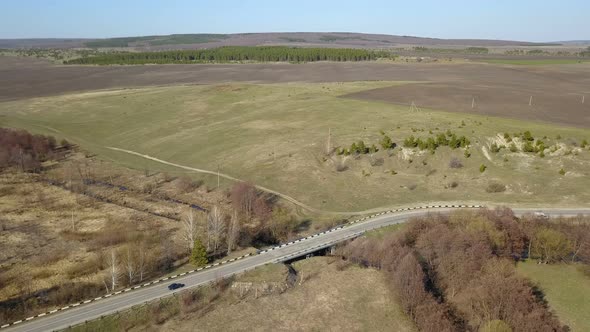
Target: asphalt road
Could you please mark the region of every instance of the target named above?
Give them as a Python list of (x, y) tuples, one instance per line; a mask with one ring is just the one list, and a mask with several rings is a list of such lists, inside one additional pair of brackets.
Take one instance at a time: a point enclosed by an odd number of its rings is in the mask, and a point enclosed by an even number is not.
[[(244, 272), (265, 264), (280, 262), (312, 252), (355, 237), (367, 231), (394, 224), (402, 223), (413, 217), (421, 216), (433, 212), (449, 212), (454, 208), (431, 208), (429, 209), (419, 209), (385, 214), (338, 229), (318, 234), (312, 237), (252, 256), (173, 279), (142, 288), (81, 305), (75, 307), (11, 326), (2, 330), (11, 331), (49, 331), (58, 330), (119, 311), (187, 289), (208, 283), (220, 278)], [(590, 215), (590, 209), (513, 209), (516, 216), (535, 211), (543, 211), (549, 216), (574, 216), (580, 214)], [(183, 283), (187, 286), (174, 292), (167, 289), (171, 282)]]

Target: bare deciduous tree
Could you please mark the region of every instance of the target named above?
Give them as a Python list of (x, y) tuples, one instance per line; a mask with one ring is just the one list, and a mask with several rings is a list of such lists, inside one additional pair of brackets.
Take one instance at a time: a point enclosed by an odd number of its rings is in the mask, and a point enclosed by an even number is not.
[(213, 252), (217, 252), (219, 245), (223, 239), (226, 229), (224, 221), (224, 217), (221, 211), (218, 206), (214, 206), (210, 213), (209, 213), (207, 226), (208, 244), (208, 250), (213, 250)]
[(229, 228), (227, 235), (227, 254), (229, 255), (234, 248), (239, 235), (240, 229), (240, 223), (237, 211), (234, 210), (231, 217)]
[(133, 284), (135, 278), (138, 271), (137, 266), (136, 258), (130, 247), (127, 247), (126, 251), (126, 255), (124, 259), (124, 265), (126, 273), (128, 284), (131, 285)]
[(244, 214), (249, 218), (251, 214), (253, 209), (254, 203), (257, 197), (257, 191), (255, 186), (250, 183), (244, 182), (240, 182), (233, 186), (230, 194), (232, 203), (237, 211)]
[[(119, 272), (118, 261), (115, 249), (111, 249), (110, 255), (108, 255), (106, 259), (107, 261), (107, 274), (105, 280), (103, 281), (106, 288), (107, 292), (111, 292), (115, 290), (115, 289), (118, 284)], [(108, 283), (106, 282), (110, 282), (110, 290)]]
[(139, 282), (143, 282), (144, 276), (147, 272), (147, 250), (144, 243), (140, 243), (138, 247), (137, 267), (137, 271), (139, 279)]
[(190, 208), (186, 218), (182, 219), (183, 227), (183, 231), (182, 235), (187, 244), (189, 254), (192, 250), (197, 236), (197, 223), (192, 208)]

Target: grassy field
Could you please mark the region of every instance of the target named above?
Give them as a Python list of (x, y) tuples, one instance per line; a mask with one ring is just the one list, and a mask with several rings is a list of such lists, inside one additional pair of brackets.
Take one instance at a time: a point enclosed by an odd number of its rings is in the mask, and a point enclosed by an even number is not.
[(532, 261), (528, 261), (523, 263), (519, 263), (517, 268), (520, 274), (529, 278), (539, 286), (545, 295), (550, 307), (555, 311), (561, 321), (569, 326), (574, 331), (590, 331), (590, 290), (590, 278), (577, 269), (576, 265), (539, 265)]
[[(293, 263), (298, 273), (298, 280), (295, 285), (283, 292), (256, 293), (252, 290), (244, 297), (238, 298), (236, 289), (223, 294), (207, 306), (191, 312), (184, 312), (176, 307), (175, 303), (168, 302), (169, 310), (175, 313), (165, 323), (155, 324), (150, 316), (150, 310), (145, 307), (138, 307), (123, 313), (75, 327), (70, 331), (112, 331), (117, 330), (144, 331), (183, 331), (196, 329), (210, 331), (268, 331), (287, 330), (308, 331), (343, 330), (366, 331), (415, 331), (413, 324), (405, 315), (387, 285), (387, 280), (379, 270), (361, 268), (354, 265), (339, 266), (333, 258), (325, 257), (315, 257)], [(286, 275), (286, 267), (282, 265), (270, 265), (247, 273), (237, 278), (236, 282), (251, 283), (252, 287), (259, 287), (268, 284), (284, 283)], [(140, 324), (135, 325), (134, 320)]]
[[(327, 211), (355, 211), (387, 206), (415, 205), (419, 202), (468, 201), (504, 203), (577, 205), (590, 200), (590, 194), (587, 190), (590, 155), (589, 150), (573, 147), (590, 136), (589, 130), (560, 127), (547, 124), (422, 109), (411, 113), (407, 107), (338, 97), (352, 92), (401, 84), (397, 82), (355, 82), (345, 83), (235, 84), (161, 87), (92, 92), (0, 103), (0, 126), (23, 127), (35, 132), (65, 137), (104, 158), (132, 168), (186, 173), (187, 171), (107, 148), (114, 147), (130, 150), (182, 165), (216, 171), (258, 184), (291, 196), (308, 205)], [(408, 135), (425, 138), (450, 130), (471, 140), (471, 158), (466, 158), (462, 149), (440, 148), (433, 154), (398, 147), (391, 152), (379, 151), (374, 156), (346, 157), (325, 154), (329, 130), (332, 147), (347, 146), (361, 139), (370, 144), (379, 142), (381, 129), (400, 146)], [(543, 138), (547, 146), (560, 145), (560, 149), (541, 158), (533, 154), (513, 153), (506, 149), (496, 154), (489, 151), (491, 142), (501, 142), (501, 133), (519, 133), (529, 129), (536, 138)], [(485, 189), (492, 182), (501, 182), (508, 188), (502, 193), (488, 193)], [(217, 186), (217, 176), (193, 173), (194, 177), (201, 178), (210, 186)], [(459, 159), (464, 167), (451, 170), (448, 162), (453, 158)], [(334, 166), (342, 162), (348, 169), (338, 172)], [(232, 182), (222, 180), (222, 186), (227, 188)], [(483, 174), (478, 170), (483, 163), (487, 168)], [(567, 172), (563, 176), (558, 173), (562, 167)]]
[(532, 66), (537, 65), (552, 65), (573, 64), (586, 63), (590, 62), (590, 60), (586, 59), (487, 59), (482, 61), (484, 62), (494, 64), (524, 65), (528, 65)]

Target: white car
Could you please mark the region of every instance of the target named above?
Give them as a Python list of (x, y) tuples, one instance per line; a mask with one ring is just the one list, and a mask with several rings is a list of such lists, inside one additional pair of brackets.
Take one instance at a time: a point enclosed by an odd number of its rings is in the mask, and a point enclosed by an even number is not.
[(533, 213), (534, 216), (538, 218), (540, 218), (547, 219), (548, 217), (549, 216), (545, 213), (540, 211), (537, 211)]

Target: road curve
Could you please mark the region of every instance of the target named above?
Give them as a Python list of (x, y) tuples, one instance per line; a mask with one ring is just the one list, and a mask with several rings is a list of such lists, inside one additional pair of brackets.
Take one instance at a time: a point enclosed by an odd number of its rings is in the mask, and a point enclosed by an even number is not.
[[(244, 272), (269, 263), (277, 263), (315, 251), (358, 236), (364, 232), (394, 224), (402, 223), (413, 217), (419, 217), (433, 212), (446, 213), (457, 208), (443, 208), (434, 206), (390, 211), (359, 220), (343, 227), (340, 227), (264, 251), (259, 254), (247, 257), (228, 263), (212, 267), (198, 272), (177, 277), (169, 281), (157, 283), (131, 291), (111, 296), (63, 310), (9, 326), (5, 326), (2, 330), (11, 331), (29, 331), (33, 332), (58, 330), (90, 320), (117, 312), (149, 301), (168, 296), (188, 288), (199, 286), (216, 280), (222, 277), (227, 277)], [(515, 215), (521, 215), (535, 211), (543, 211), (549, 216), (554, 217), (563, 216), (590, 215), (590, 208), (568, 209), (513, 209)], [(172, 281), (186, 284), (185, 288), (172, 292), (167, 287)]]

